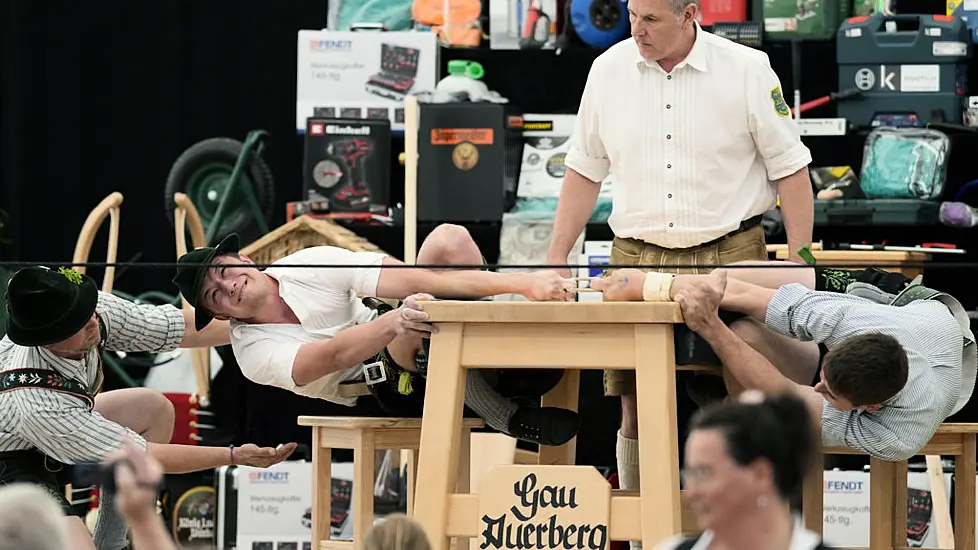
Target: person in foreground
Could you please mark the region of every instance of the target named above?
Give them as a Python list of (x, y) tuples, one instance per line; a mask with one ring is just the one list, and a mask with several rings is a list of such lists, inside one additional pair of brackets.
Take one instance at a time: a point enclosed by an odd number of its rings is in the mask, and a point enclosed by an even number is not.
[[(427, 361), (426, 344), (433, 328), (417, 301), (437, 298), (474, 299), (513, 292), (534, 300), (563, 300), (575, 283), (549, 270), (533, 273), (501, 274), (477, 270), (440, 271), (416, 268), (398, 268), (405, 264), (380, 252), (356, 252), (333, 246), (309, 247), (279, 260), (266, 270), (255, 269), (253, 260), (240, 253), (238, 235), (230, 235), (215, 247), (197, 249), (181, 257), (174, 281), (185, 299), (196, 309), (198, 331), (212, 319), (231, 320), (231, 343), (242, 374), (255, 383), (278, 387), (297, 394), (370, 410), (379, 404), (384, 415), (413, 417), (422, 415)], [(532, 382), (504, 395), (490, 385), (481, 371), (468, 370), (465, 403), (491, 427), (516, 438), (545, 445), (562, 445), (576, 435), (581, 422), (576, 412), (559, 408), (517, 405), (518, 392), (537, 399), (558, 383), (551, 372), (542, 374), (543, 385), (534, 389)], [(443, 223), (425, 239), (417, 257), (417, 265), (481, 265), (481, 252), (463, 227)], [(396, 309), (375, 298), (405, 300)], [(384, 371), (384, 379), (371, 373)], [(294, 267), (300, 265), (323, 266), (314, 268)], [(209, 270), (200, 266), (218, 264)]]
[[(199, 332), (194, 329), (194, 316), (170, 305), (158, 306), (140, 305), (98, 290), (92, 279), (73, 270), (30, 267), (16, 272), (8, 283), (6, 336), (0, 341), (0, 469), (0, 485), (21, 482), (36, 484), (49, 492), (65, 509), (73, 548), (115, 550), (125, 547), (126, 525), (111, 506), (100, 511), (93, 538), (80, 517), (73, 514), (63, 488), (71, 481), (72, 465), (85, 462), (103, 462), (128, 437), (161, 464), (167, 473), (194, 472), (231, 464), (265, 467), (284, 461), (296, 447), (294, 442), (274, 448), (260, 448), (252, 444), (228, 448), (168, 444), (173, 430), (174, 410), (163, 394), (144, 388), (102, 392), (102, 350), (166, 352), (178, 347), (193, 348), (228, 344), (228, 325), (219, 323)], [(100, 502), (114, 502), (114, 494), (102, 486)]]
[(805, 473), (812, 463), (816, 440), (812, 421), (803, 401), (790, 394), (765, 397), (759, 392), (751, 390), (741, 394), (740, 400), (714, 404), (699, 410), (693, 417), (686, 446), (683, 476), (684, 496), (695, 514), (701, 534), (694, 538), (675, 537), (659, 544), (659, 550), (705, 550), (709, 548), (736, 548), (766, 550), (811, 550), (825, 547), (817, 534), (806, 529), (790, 509), (789, 502), (800, 493)]
[[(818, 268), (767, 268), (720, 269), (709, 275), (672, 276), (624, 270), (592, 283), (609, 300), (675, 301), (680, 305), (687, 325), (709, 343), (723, 364), (726, 387), (734, 395), (748, 388), (771, 394), (790, 391), (806, 401), (816, 422), (820, 420), (823, 445), (855, 448), (881, 460), (902, 461), (917, 454), (947, 417), (963, 408), (974, 391), (978, 357), (967, 314), (955, 298), (914, 282), (893, 284), (901, 278), (869, 276), (870, 283), (860, 282), (861, 273), (840, 272), (851, 280), (842, 291), (814, 290), (825, 272)], [(720, 309), (746, 316), (726, 324), (720, 317)]]

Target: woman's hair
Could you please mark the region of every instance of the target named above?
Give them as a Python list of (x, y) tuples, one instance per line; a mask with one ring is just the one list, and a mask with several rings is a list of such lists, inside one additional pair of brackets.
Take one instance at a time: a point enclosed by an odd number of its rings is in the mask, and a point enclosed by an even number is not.
[(14, 483), (0, 487), (0, 550), (61, 550), (69, 547), (68, 532), (61, 507), (49, 493), (40, 486), (26, 483)]
[(364, 543), (364, 550), (430, 550), (430, 543), (421, 525), (404, 514), (391, 514), (382, 521), (374, 525), (367, 533)]
[(768, 396), (758, 403), (730, 401), (709, 406), (698, 411), (692, 420), (690, 431), (709, 429), (717, 430), (723, 435), (729, 456), (739, 465), (745, 466), (760, 458), (766, 459), (772, 466), (775, 486), (783, 498), (792, 498), (801, 487), (802, 481), (812, 460), (816, 445), (813, 421), (803, 401), (792, 395)]

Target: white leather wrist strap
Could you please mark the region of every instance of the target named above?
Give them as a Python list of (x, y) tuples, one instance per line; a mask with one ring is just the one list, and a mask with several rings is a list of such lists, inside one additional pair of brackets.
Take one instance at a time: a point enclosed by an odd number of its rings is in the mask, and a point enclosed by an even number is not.
[(669, 274), (653, 272), (647, 272), (643, 288), (643, 300), (650, 302), (666, 302), (671, 301), (670, 294), (670, 289), (675, 275)]

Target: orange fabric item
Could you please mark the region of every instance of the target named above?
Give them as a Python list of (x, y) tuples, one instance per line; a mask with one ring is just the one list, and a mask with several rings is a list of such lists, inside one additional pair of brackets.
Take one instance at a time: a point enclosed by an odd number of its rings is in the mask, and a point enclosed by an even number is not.
[[(412, 10), (412, 15), (415, 22), (420, 26), (429, 28), (438, 35), (441, 42), (453, 46), (460, 46), (477, 47), (481, 44), (482, 32), (479, 20), (482, 10), (482, 3), (478, 0), (414, 0)], [(445, 6), (447, 2), (449, 11), (448, 24), (449, 28), (445, 30)]]

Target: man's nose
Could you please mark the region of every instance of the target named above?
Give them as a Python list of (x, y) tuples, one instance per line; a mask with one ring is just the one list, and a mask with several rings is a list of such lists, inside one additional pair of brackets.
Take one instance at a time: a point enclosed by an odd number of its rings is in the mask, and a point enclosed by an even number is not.
[(631, 30), (631, 36), (637, 36), (644, 35), (644, 31), (640, 21), (637, 18), (635, 21), (631, 22), (630, 26)]

